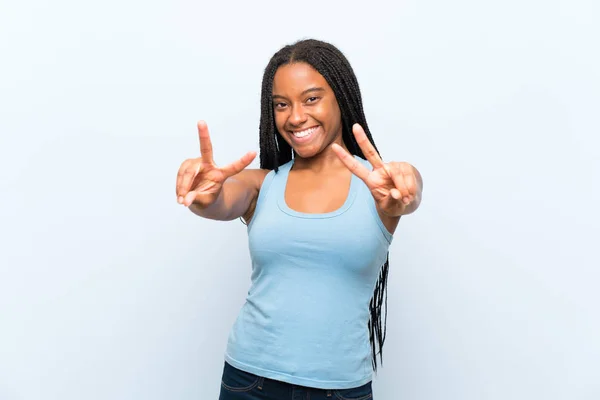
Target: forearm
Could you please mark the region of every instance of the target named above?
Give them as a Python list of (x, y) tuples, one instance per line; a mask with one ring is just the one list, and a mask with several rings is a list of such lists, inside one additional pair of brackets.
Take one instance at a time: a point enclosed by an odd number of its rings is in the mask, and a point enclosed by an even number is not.
[(251, 188), (243, 182), (230, 177), (223, 185), (222, 189), (216, 201), (208, 207), (202, 207), (195, 203), (189, 206), (190, 211), (197, 215), (205, 218), (224, 221), (228, 221), (236, 219), (245, 215), (253, 199), (255, 194)]

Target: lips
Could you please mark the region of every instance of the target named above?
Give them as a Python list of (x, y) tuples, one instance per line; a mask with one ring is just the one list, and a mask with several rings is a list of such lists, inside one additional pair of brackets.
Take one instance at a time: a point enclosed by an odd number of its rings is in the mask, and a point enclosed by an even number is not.
[(307, 141), (311, 139), (320, 129), (319, 125), (302, 130), (296, 131), (291, 131), (290, 133), (293, 140), (298, 143), (302, 143)]

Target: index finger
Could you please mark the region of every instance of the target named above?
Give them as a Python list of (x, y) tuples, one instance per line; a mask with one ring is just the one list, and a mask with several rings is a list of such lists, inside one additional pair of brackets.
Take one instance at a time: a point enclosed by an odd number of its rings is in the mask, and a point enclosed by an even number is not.
[(366, 183), (370, 172), (363, 164), (358, 162), (355, 157), (351, 155), (339, 145), (335, 143), (331, 145), (332, 149), (338, 157), (343, 163), (350, 171), (364, 182)]
[(198, 129), (199, 138), (201, 155), (203, 160), (209, 162), (213, 162), (213, 151), (208, 129), (207, 124), (203, 121), (199, 121), (197, 125)]
[(373, 169), (383, 167), (383, 162), (376, 150), (368, 138), (364, 130), (360, 124), (355, 123), (352, 128), (355, 137), (358, 144), (366, 158), (373, 167)]

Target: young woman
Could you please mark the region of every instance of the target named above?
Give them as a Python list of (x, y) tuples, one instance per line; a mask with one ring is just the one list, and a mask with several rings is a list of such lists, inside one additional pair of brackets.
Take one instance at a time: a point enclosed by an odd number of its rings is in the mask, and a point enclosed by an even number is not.
[(304, 40), (284, 47), (274, 55), (265, 69), (262, 86), (260, 132), (260, 169), (246, 169), (257, 154), (251, 151), (232, 164), (220, 167), (213, 162), (213, 151), (206, 123), (198, 123), (201, 157), (184, 161), (179, 170), (176, 189), (178, 202), (199, 216), (219, 220), (243, 219), (247, 225), (252, 266), (251, 286), (245, 303), (231, 331), (226, 351), (220, 399), (367, 399), (372, 397), (371, 381), (385, 338), (385, 328), (380, 322), (388, 271), (388, 249), (400, 218), (415, 211), (420, 203), (423, 184), (419, 173), (410, 163), (382, 161), (366, 123), (358, 82), (346, 57), (331, 44), (315, 40)]

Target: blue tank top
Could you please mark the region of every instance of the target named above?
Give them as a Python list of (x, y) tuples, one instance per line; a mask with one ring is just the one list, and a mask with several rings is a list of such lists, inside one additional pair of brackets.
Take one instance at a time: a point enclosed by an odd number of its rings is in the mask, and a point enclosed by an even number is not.
[[(289, 208), (285, 201), (285, 189), (289, 172), (293, 164), (293, 160), (278, 168), (279, 172), (270, 171), (265, 178), (260, 191), (254, 215), (247, 227), (252, 264), (251, 285), (245, 301), (229, 335), (225, 360), (234, 367), (264, 377), (298, 385), (324, 389), (343, 389), (361, 386), (372, 379), (371, 351), (368, 328), (369, 304), (392, 238), (378, 216), (374, 200), (366, 185), (358, 178), (352, 175), (349, 193), (343, 205), (333, 212), (318, 214), (301, 213)], [(354, 156), (371, 170), (369, 162)]]

